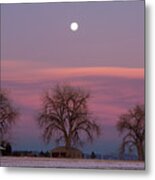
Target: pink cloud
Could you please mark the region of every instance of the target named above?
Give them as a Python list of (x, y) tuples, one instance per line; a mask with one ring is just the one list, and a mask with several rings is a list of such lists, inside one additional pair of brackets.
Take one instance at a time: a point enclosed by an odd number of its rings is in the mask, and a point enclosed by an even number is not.
[(41, 80), (58, 80), (67, 78), (72, 77), (79, 77), (94, 76), (99, 77), (97, 76), (110, 77), (121, 77), (125, 78), (142, 79), (144, 78), (144, 69), (142, 68), (136, 68), (116, 67), (78, 67), (58, 68), (42, 67), (41, 64), (37, 64), (32, 61), (31, 63), (27, 63), (26, 61), (13, 61), (3, 60), (2, 63), (2, 79), (7, 80), (14, 80), (18, 81), (29, 82), (29, 81), (33, 82)]
[(66, 76), (103, 76), (118, 77), (131, 78), (135, 78), (139, 79), (144, 78), (144, 69), (142, 68), (131, 68), (113, 67), (88, 67), (84, 68), (62, 68), (48, 69), (40, 70), (40, 73), (43, 75), (49, 75)]

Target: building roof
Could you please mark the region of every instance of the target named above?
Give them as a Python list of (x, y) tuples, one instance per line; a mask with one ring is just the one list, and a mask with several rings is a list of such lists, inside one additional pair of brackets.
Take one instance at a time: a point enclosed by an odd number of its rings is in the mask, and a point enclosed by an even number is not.
[(82, 153), (79, 149), (71, 147), (69, 148), (64, 147), (66, 146), (61, 146), (57, 147), (53, 149), (52, 148), (52, 152), (64, 152), (68, 151), (73, 152), (73, 151), (78, 153)]

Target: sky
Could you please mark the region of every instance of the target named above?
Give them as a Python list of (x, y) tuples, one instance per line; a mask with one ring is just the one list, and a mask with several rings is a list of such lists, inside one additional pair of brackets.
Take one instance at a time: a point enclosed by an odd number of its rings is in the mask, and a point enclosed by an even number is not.
[[(84, 152), (89, 152), (94, 151), (101, 154), (112, 153), (117, 153), (121, 139), (115, 127), (120, 115), (137, 104), (144, 104), (144, 1), (127, 1), (123, 2), (120, 1), (116, 2), (97, 2), (59, 3), (25, 4), (5, 4), (1, 5), (1, 87), (9, 91), (9, 95), (15, 106), (19, 108), (20, 115), (12, 129), (11, 139), (14, 150), (48, 150), (54, 147), (53, 141), (48, 145), (44, 144), (41, 137), (41, 131), (38, 126), (35, 119), (41, 108), (41, 97), (46, 89), (51, 88), (57, 84), (67, 84), (80, 87), (90, 91), (90, 95), (89, 106), (90, 110), (94, 115), (102, 128), (102, 135), (95, 140), (93, 144), (87, 144), (81, 148)], [(79, 26), (78, 30), (74, 32), (69, 29), (72, 22), (77, 22)]]

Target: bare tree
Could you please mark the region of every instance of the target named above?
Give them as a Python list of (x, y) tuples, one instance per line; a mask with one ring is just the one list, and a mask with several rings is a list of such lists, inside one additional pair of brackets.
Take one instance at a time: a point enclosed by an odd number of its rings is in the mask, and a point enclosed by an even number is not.
[(121, 134), (125, 134), (124, 135), (121, 146), (121, 153), (123, 154), (125, 150), (126, 146), (131, 152), (135, 146), (138, 156), (138, 160), (144, 160), (145, 155), (144, 151), (145, 133), (145, 116), (144, 105), (136, 105), (135, 107), (131, 109), (126, 113), (121, 115), (117, 124), (117, 128), (120, 132)]
[(7, 94), (2, 90), (0, 90), (0, 140), (3, 140), (4, 135), (8, 132), (11, 126), (14, 122), (18, 114), (16, 109), (12, 106), (11, 102), (7, 96)]
[(65, 85), (61, 86), (57, 85), (53, 90), (53, 94), (52, 91), (50, 91), (46, 92), (44, 97), (43, 100), (43, 108), (41, 113), (40, 114), (38, 119), (40, 127), (43, 128), (43, 136), (45, 141), (48, 142), (52, 139), (54, 138), (57, 143), (61, 143), (60, 142), (64, 143), (65, 147), (68, 148), (73, 147), (77, 145), (83, 145), (84, 142), (88, 140), (92, 142), (95, 135), (99, 135), (100, 129), (96, 122), (93, 120), (91, 115), (88, 109), (88, 105), (89, 93), (88, 93), (81, 89), (70, 86)]

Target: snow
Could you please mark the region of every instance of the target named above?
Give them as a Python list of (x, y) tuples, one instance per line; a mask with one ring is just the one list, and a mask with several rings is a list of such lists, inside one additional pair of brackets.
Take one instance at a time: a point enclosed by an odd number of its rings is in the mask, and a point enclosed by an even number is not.
[(84, 159), (62, 159), (52, 158), (28, 157), (0, 157), (0, 166), (5, 167), (39, 167), (50, 168), (48, 167), (55, 168), (74, 168), (101, 169), (119, 169), (140, 170), (144, 170), (145, 168), (144, 162), (134, 161), (127, 161), (109, 160), (102, 160)]

